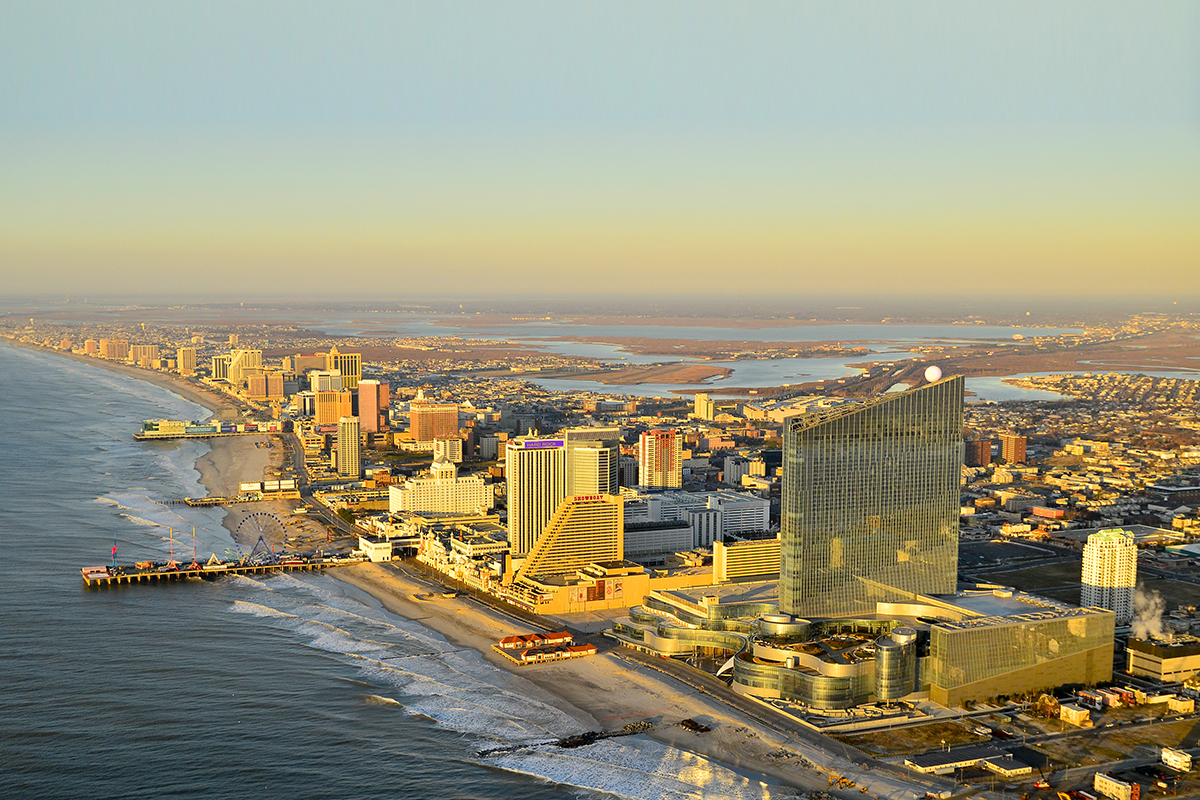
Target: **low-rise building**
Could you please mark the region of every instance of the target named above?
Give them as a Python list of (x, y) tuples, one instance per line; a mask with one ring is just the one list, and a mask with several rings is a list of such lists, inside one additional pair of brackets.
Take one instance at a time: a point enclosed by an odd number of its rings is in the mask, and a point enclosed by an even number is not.
[(1092, 727), (1093, 723), (1091, 719), (1089, 710), (1078, 705), (1067, 703), (1060, 704), (1060, 712), (1059, 716), (1062, 721), (1077, 727)]
[(1140, 800), (1140, 785), (1136, 783), (1129, 783), (1099, 772), (1094, 775), (1093, 786), (1095, 791), (1113, 800)]
[(1170, 640), (1155, 639), (1147, 640), (1134, 637), (1130, 637), (1127, 643), (1127, 671), (1131, 674), (1151, 677), (1164, 682), (1174, 682), (1186, 680), (1200, 673), (1200, 638), (1189, 635), (1177, 636)]
[(1106, 610), (1073, 608), (1051, 600), (996, 587), (981, 587), (946, 596), (918, 595), (908, 602), (877, 602), (874, 616), (866, 619), (802, 619), (778, 612), (778, 583), (773, 581), (653, 592), (643, 601), (648, 610), (631, 609), (628, 617), (615, 620), (610, 634), (627, 646), (661, 655), (678, 655), (698, 647), (727, 652), (735, 691), (800, 703), (812, 709), (845, 709), (872, 701), (891, 702), (914, 692), (928, 692), (931, 700), (944, 706), (960, 706), (969, 701), (987, 701), (1003, 695), (1046, 691), (1068, 684), (1092, 685), (1111, 679), (1114, 615)]
[(358, 549), (366, 555), (371, 562), (387, 562), (392, 560), (393, 554), (393, 544), (391, 540), (385, 538), (381, 539), (365, 536), (359, 536), (359, 544)]
[(1184, 751), (1170, 748), (1163, 748), (1161, 754), (1161, 760), (1163, 764), (1173, 769), (1183, 772), (1187, 772), (1191, 770), (1192, 762), (1192, 756), (1188, 753)]
[(1007, 779), (1020, 777), (1032, 774), (1032, 767), (1022, 762), (994, 745), (973, 745), (948, 751), (940, 750), (907, 757), (903, 760), (905, 766), (917, 772), (925, 774), (944, 775), (951, 774), (957, 770), (972, 767), (980, 767)]

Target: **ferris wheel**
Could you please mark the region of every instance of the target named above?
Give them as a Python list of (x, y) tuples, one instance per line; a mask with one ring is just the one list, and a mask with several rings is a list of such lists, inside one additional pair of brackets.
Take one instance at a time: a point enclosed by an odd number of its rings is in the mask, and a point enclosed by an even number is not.
[(252, 512), (243, 518), (236, 528), (235, 537), (238, 542), (256, 542), (260, 539), (266, 542), (282, 542), (285, 535), (285, 527), (283, 521), (271, 512)]

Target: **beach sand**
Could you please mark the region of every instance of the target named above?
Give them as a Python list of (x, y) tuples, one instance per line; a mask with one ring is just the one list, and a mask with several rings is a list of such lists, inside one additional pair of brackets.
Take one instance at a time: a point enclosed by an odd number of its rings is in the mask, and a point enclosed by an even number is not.
[[(208, 496), (236, 496), (241, 482), (255, 482), (278, 477), (277, 472), (287, 455), (282, 438), (276, 435), (243, 435), (205, 439), (211, 451), (200, 456), (195, 465)], [(237, 528), (248, 515), (261, 512), (272, 514), (281, 522), (282, 535), (270, 538), (269, 544), (277, 550), (284, 547), (302, 552), (309, 552), (327, 545), (328, 530), (321, 522), (292, 514), (301, 501), (280, 500), (226, 506), (223, 525), (247, 552), (255, 545), (256, 537), (237, 536)], [(243, 407), (232, 397), (208, 388), (197, 381), (171, 373), (137, 367), (117, 362), (11, 341), (13, 345), (51, 353), (132, 377), (164, 388), (187, 400), (207, 408), (212, 416), (230, 417), (239, 415)]]
[[(264, 535), (268, 544), (277, 552), (284, 549), (305, 553), (324, 548), (328, 543), (328, 528), (317, 519), (292, 513), (304, 503), (297, 499), (285, 500), (268, 500), (224, 506), (226, 514), (222, 524), (246, 553), (256, 545), (258, 535)], [(280, 436), (273, 435), (245, 436), (209, 439), (211, 451), (198, 458), (195, 465), (200, 474), (200, 481), (206, 488), (209, 496), (231, 497), (238, 495), (239, 483), (278, 479), (280, 466), (286, 456), (286, 449)], [(251, 515), (257, 515), (258, 526), (249, 522), (239, 533), (239, 527)], [(264, 514), (274, 517), (274, 522)]]
[[(756, 780), (806, 791), (828, 790), (827, 773), (798, 766), (799, 755), (818, 759), (798, 741), (766, 730), (756, 721), (716, 699), (634, 661), (622, 658), (619, 650), (563, 662), (518, 666), (491, 648), (501, 636), (533, 630), (465, 597), (424, 600), (416, 596), (430, 593), (431, 585), (378, 564), (362, 564), (330, 571), (330, 576), (355, 586), (379, 601), (387, 610), (437, 631), (453, 644), (478, 650), (488, 662), (512, 674), (515, 686), (526, 695), (552, 704), (591, 730), (617, 730), (632, 722), (647, 720), (657, 724), (649, 737), (720, 763)], [(693, 718), (712, 728), (710, 733), (694, 734), (675, 725), (684, 718)], [(796, 755), (787, 765), (777, 755), (782, 748)]]
[(167, 389), (185, 399), (209, 409), (211, 415), (222, 416), (240, 411), (240, 406), (232, 397), (208, 388), (197, 380), (183, 377), (177, 374), (143, 368), (108, 360), (55, 349), (37, 346), (15, 340), (5, 340), (10, 345), (53, 354), (129, 376)]
[[(330, 570), (328, 574), (369, 594), (389, 611), (440, 633), (451, 643), (479, 651), (487, 661), (510, 674), (514, 689), (528, 697), (554, 705), (589, 730), (617, 730), (629, 723), (646, 719), (657, 724), (650, 737), (720, 763), (767, 788), (780, 787), (828, 793), (827, 772), (801, 767), (796, 763), (802, 755), (819, 764), (829, 759), (799, 739), (770, 731), (739, 711), (664, 674), (623, 656), (619, 649), (588, 658), (520, 667), (491, 649), (501, 636), (530, 632), (529, 628), (468, 598), (417, 599), (434, 588), (431, 584), (379, 564), (362, 564)], [(208, 439), (211, 449), (195, 461), (209, 495), (236, 495), (239, 483), (271, 478), (287, 454), (278, 436), (239, 436)], [(234, 534), (243, 518), (257, 512), (269, 512), (283, 521), (288, 536), (299, 535), (310, 549), (327, 538), (323, 523), (291, 515), (299, 500), (250, 503), (228, 506), (224, 525)], [(205, 407), (238, 408), (231, 398), (216, 395), (175, 376), (60, 352), (161, 386)], [(713, 728), (710, 733), (694, 734), (675, 725), (689, 717)], [(245, 550), (255, 543), (240, 542)], [(792, 755), (780, 760), (781, 751)]]

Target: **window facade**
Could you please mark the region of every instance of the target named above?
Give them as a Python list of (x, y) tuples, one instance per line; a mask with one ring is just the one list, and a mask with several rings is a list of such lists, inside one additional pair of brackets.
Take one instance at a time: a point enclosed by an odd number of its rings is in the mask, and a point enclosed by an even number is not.
[(780, 611), (804, 617), (848, 616), (874, 613), (876, 602), (900, 600), (915, 593), (952, 594), (956, 588), (960, 470), (963, 454), (963, 378), (953, 377), (913, 390), (882, 396), (867, 402), (791, 418), (785, 422)]

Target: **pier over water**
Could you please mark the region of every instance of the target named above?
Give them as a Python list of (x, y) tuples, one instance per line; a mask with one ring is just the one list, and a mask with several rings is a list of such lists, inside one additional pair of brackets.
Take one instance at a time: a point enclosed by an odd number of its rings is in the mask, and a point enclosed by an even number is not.
[(318, 561), (294, 560), (284, 560), (274, 563), (219, 563), (211, 561), (203, 565), (193, 562), (186, 565), (171, 566), (170, 562), (149, 564), (135, 568), (102, 566), (81, 568), (81, 573), (84, 584), (87, 588), (95, 588), (131, 584), (158, 583), (190, 579), (201, 579), (210, 580), (227, 575), (258, 575), (279, 572), (316, 571), (359, 563), (366, 559), (352, 556)]

